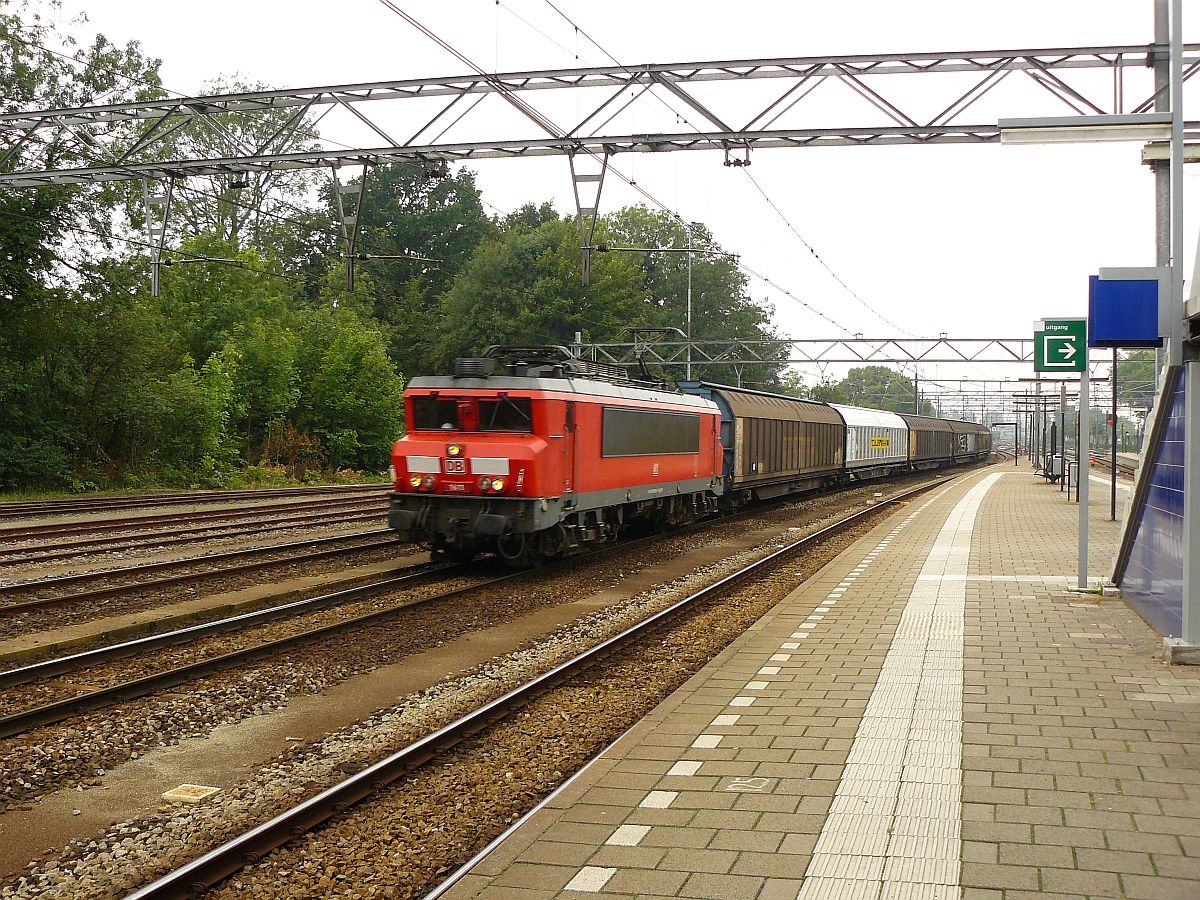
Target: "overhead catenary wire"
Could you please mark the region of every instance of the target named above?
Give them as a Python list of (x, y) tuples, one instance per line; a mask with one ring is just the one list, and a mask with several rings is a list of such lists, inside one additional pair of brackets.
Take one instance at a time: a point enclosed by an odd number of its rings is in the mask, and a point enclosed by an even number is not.
[[(563, 129), (519, 98), (515, 97), (503, 82), (486, 72), (469, 58), (397, 5), (391, 0), (378, 0), (381, 4), (399, 16), (486, 80), (505, 98), (551, 134), (566, 139), (570, 138)], [(855, 334), (850, 329), (765, 276), (752, 270), (738, 259), (735, 264), (744, 271), (774, 288), (837, 328), (847, 334)], [(609, 165), (607, 170), (650, 202), (670, 215), (686, 228), (690, 229), (691, 225), (681, 215), (614, 166)], [(600, 161), (600, 155), (586, 147), (581, 147), (581, 151)]]
[[(87, 68), (93, 68), (134, 84), (153, 88), (183, 99), (193, 96), (169, 88), (160, 82), (138, 77), (49, 48), (38, 42), (15, 36), (18, 41)], [(839, 322), (764, 275), (743, 264), (739, 259), (736, 264), (750, 276), (758, 279), (847, 334), (853, 333)], [(380, 0), (383, 5), (402, 17), (480, 75), (490, 77), (468, 58), (389, 0)], [(552, 121), (509, 91), (498, 79), (489, 78), (499, 92), (528, 116), (552, 134), (565, 137), (566, 133)], [(308, 223), (298, 223), (293, 219), (262, 209), (256, 209), (221, 196), (189, 187), (183, 187), (189, 193), (212, 197), (281, 221), (298, 224), (310, 231), (320, 230), (332, 234), (336, 232)], [(692, 227), (680, 215), (640, 185), (614, 168), (609, 168), (614, 174), (654, 205), (667, 212), (687, 228)], [(574, 28), (616, 64), (622, 65), (585, 31), (572, 22)], [(117, 241), (153, 248), (150, 244), (132, 239), (113, 236)], [(660, 97), (653, 95), (675, 115), (688, 122), (686, 117)], [(277, 199), (278, 203), (307, 214), (314, 212)], [(263, 274), (289, 278), (283, 274), (241, 266)], [(571, 21), (558, 7), (550, 3), (555, 12)], [(100, 238), (104, 235), (83, 228), (82, 233), (91, 233)], [(322, 137), (330, 143), (344, 147), (350, 146)], [(527, 20), (518, 15), (521, 20), (533, 27)], [(184, 257), (182, 251), (170, 251)], [(593, 151), (585, 151), (598, 158)]]
[(744, 175), (757, 190), (770, 207), (814, 258), (845, 290), (851, 296), (866, 309), (887, 325), (908, 336), (913, 338), (920, 337), (898, 325), (878, 311), (859, 295), (827, 262), (801, 234), (760, 184), (749, 171), (747, 167), (739, 167)]
[[(746, 166), (738, 166), (763, 198), (791, 232), (797, 237), (810, 253), (843, 288), (865, 308), (886, 324), (911, 337), (918, 336), (894, 323), (869, 304), (838, 275), (799, 232), (762, 186), (750, 173)], [(612, 63), (621, 67), (628, 75), (633, 73), (566, 13), (552, 0), (543, 0), (548, 6), (609, 59)], [(670, 111), (696, 131), (700, 130), (687, 116), (662, 97), (652, 93), (654, 97)]]
[[(738, 263), (741, 268), (753, 277), (757, 278), (804, 307), (837, 327), (849, 335), (854, 333), (823, 313), (811, 304), (801, 299), (788, 290), (778, 285), (770, 279), (756, 272), (749, 267), (742, 264), (739, 259)], [(573, 19), (551, 0), (543, 0), (546, 4), (603, 54), (614, 64), (620, 67), (628, 74), (633, 75), (632, 71), (622, 63), (585, 30)], [(672, 103), (651, 91), (652, 96), (670, 112), (694, 130), (701, 131), (699, 127), (688, 118), (686, 113), (678, 110)], [(762, 188), (755, 182), (760, 192), (772, 207), (778, 210)], [(690, 227), (679, 215), (675, 214), (677, 219), (686, 227)], [(779, 213), (786, 223), (791, 227), (789, 222)], [(904, 334), (911, 334), (905, 330)]]

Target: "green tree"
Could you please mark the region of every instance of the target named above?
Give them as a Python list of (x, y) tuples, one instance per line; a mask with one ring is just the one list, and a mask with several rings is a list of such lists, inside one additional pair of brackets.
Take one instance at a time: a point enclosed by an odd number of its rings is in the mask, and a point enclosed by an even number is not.
[(783, 376), (780, 383), (780, 392), (801, 398), (826, 403), (846, 403), (847, 399), (841, 394), (841, 386), (827, 376), (823, 376), (811, 385), (807, 384), (803, 376), (793, 370), (788, 370)]
[[(834, 401), (852, 405), (901, 413), (913, 413), (916, 389), (912, 379), (884, 366), (853, 367), (838, 385), (836, 392), (839, 399)], [(936, 415), (936, 408), (927, 401), (921, 401), (920, 413), (924, 415)]]
[(388, 358), (384, 338), (378, 330), (372, 330), (353, 310), (333, 310), (311, 315), (299, 335), (298, 356), (301, 391), (296, 410), (296, 426), (322, 439), (329, 463), (337, 467), (349, 467), (376, 472), (386, 468), (392, 443), (403, 431), (403, 380)]
[[(726, 340), (764, 341), (778, 338), (771, 324), (772, 309), (750, 298), (747, 279), (733, 258), (726, 254), (703, 224), (693, 223), (691, 265), (691, 333), (695, 342)], [(641, 292), (644, 298), (642, 321), (628, 323), (687, 330), (688, 253), (647, 251), (639, 254), (619, 254), (637, 258), (641, 272)], [(603, 234), (613, 245), (653, 248), (688, 248), (688, 229), (672, 215), (639, 205), (622, 209), (603, 220)], [(705, 364), (694, 368), (694, 375), (705, 380), (778, 390), (783, 367), (781, 362), (738, 366)], [(763, 353), (768, 359), (781, 360), (787, 357), (783, 349)], [(670, 374), (682, 379), (682, 370)]]
[(1118, 403), (1137, 409), (1148, 409), (1153, 403), (1156, 390), (1157, 370), (1156, 352), (1152, 350), (1132, 350), (1127, 352), (1125, 359), (1119, 359), (1116, 367)]
[(239, 357), (230, 350), (212, 356), (199, 368), (186, 356), (178, 369), (164, 376), (146, 379), (129, 399), (129, 413), (136, 441), (131, 460), (137, 467), (158, 466), (169, 480), (186, 480), (208, 485), (219, 485), (237, 461), (237, 438), (230, 424), (242, 412), (233, 386)]
[(240, 402), (241, 414), (237, 423), (240, 432), (243, 458), (250, 462), (257, 461), (256, 451), (261, 447), (272, 424), (283, 421), (294, 409), (300, 396), (298, 362), (298, 338), (293, 331), (277, 322), (260, 319), (242, 325), (226, 345), (225, 351), (236, 354), (239, 361), (234, 378), (234, 391)]
[(240, 328), (256, 320), (279, 320), (286, 310), (289, 286), (285, 280), (273, 277), (274, 263), (252, 249), (238, 250), (234, 242), (205, 233), (185, 240), (169, 266), (163, 266), (161, 309), (170, 327), (180, 340), (182, 352), (186, 352), (200, 365), (229, 342)]
[[(436, 336), (442, 325), (437, 313), (437, 297), (449, 287), (454, 274), (466, 264), (482, 239), (494, 233), (495, 225), (486, 217), (473, 172), (463, 169), (452, 175), (442, 166), (395, 163), (370, 170), (359, 208), (354, 208), (350, 193), (344, 197), (346, 212), (358, 215), (357, 251), (370, 257), (356, 263), (356, 271), (374, 283), (372, 315), (386, 327), (392, 361), (404, 372), (430, 371), (434, 364)], [(331, 185), (327, 205), (332, 214), (337, 212)], [(344, 260), (335, 267), (344, 271)]]
[[(0, 485), (68, 481), (75, 453), (85, 441), (73, 412), (77, 411), (80, 388), (75, 375), (91, 361), (72, 358), (72, 352), (88, 343), (74, 300), (74, 285), (93, 276), (91, 262), (108, 251), (114, 189), (61, 186), (0, 194)], [(145, 58), (135, 42), (120, 48), (101, 35), (82, 47), (41, 15), (44, 6), (56, 11), (58, 4), (0, 3), (0, 112), (84, 105), (102, 96), (113, 103), (158, 94), (157, 61)], [(64, 130), (42, 141), (32, 140), (9, 147), (3, 165), (5, 171), (77, 165), (86, 159), (89, 149), (78, 133)], [(65, 46), (76, 64), (47, 48)]]
[(585, 287), (581, 284), (579, 230), (573, 221), (553, 219), (532, 228), (517, 224), (495, 239), (483, 242), (438, 304), (438, 319), (441, 324), (436, 363), (444, 371), (455, 356), (471, 355), (492, 344), (571, 344), (577, 331), (594, 340), (615, 340), (629, 324), (650, 323), (649, 306), (642, 296), (637, 260), (630, 254), (597, 254), (593, 260), (591, 285)]

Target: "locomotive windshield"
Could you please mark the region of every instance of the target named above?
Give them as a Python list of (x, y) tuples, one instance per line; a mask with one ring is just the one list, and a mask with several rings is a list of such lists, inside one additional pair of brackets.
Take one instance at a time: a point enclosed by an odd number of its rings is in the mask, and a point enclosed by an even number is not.
[(512, 398), (504, 396), (496, 400), (478, 400), (480, 431), (500, 431), (532, 433), (531, 401), (527, 398)]
[(418, 396), (412, 398), (413, 426), (415, 430), (459, 430), (459, 422), (457, 401), (452, 399), (441, 399), (430, 396)]
[(492, 431), (532, 433), (533, 429), (531, 400), (527, 398), (515, 398), (504, 396), (484, 399), (466, 398), (447, 398), (431, 396), (416, 396), (411, 398), (414, 430)]

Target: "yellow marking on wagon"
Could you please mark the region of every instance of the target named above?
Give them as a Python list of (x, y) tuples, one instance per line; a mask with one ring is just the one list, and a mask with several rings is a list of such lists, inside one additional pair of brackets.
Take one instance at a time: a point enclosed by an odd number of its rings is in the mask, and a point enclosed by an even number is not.
[(870, 445), (872, 449), (889, 449), (891, 445), (891, 438), (887, 436), (881, 437), (876, 437), (870, 438)]

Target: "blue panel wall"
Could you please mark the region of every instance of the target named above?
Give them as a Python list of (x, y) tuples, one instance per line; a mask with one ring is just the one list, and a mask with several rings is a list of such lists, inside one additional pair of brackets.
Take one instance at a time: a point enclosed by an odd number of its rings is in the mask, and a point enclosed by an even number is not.
[(1149, 491), (1143, 508), (1132, 512), (1136, 517), (1136, 537), (1121, 585), (1124, 596), (1147, 620), (1165, 636), (1179, 636), (1182, 631), (1183, 508), (1184, 466), (1184, 389), (1185, 379), (1181, 377), (1173, 397), (1165, 434), (1154, 459)]
[(1098, 276), (1089, 276), (1088, 347), (1148, 347), (1161, 346), (1158, 325), (1158, 280), (1100, 280)]

